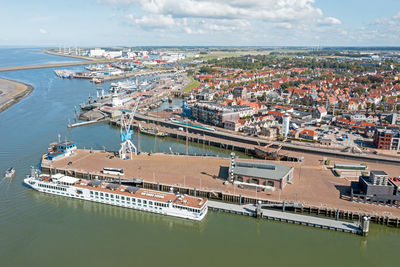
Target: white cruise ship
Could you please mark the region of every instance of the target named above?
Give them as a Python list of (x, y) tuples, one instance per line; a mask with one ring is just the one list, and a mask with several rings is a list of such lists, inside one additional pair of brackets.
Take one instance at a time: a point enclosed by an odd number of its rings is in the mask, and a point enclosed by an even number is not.
[(103, 182), (99, 180), (89, 180), (79, 179), (61, 174), (50, 175), (40, 175), (37, 177), (30, 176), (24, 179), (24, 183), (36, 190), (41, 192), (68, 197), (97, 202), (112, 205), (172, 216), (199, 221), (201, 221), (206, 215), (208, 210), (207, 205), (207, 199), (203, 198), (164, 192), (130, 186), (108, 183)]

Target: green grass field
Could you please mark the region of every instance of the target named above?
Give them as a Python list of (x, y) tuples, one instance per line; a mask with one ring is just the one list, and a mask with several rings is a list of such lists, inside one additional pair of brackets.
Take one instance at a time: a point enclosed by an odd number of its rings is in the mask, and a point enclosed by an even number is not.
[(188, 91), (192, 91), (195, 88), (200, 85), (200, 82), (196, 80), (191, 76), (190, 79), (191, 77), (192, 82), (183, 89), (183, 91), (188, 92)]

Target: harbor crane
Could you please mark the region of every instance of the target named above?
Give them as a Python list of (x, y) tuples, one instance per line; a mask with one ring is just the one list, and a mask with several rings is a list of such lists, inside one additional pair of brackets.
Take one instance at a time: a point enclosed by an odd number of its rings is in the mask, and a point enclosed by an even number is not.
[(137, 150), (136, 146), (132, 143), (131, 139), (133, 134), (133, 130), (131, 128), (136, 111), (139, 103), (140, 99), (138, 98), (133, 109), (132, 108), (132, 112), (126, 115), (126, 119), (123, 113), (121, 117), (121, 123), (120, 121), (121, 126), (120, 130), (121, 146), (119, 153), (120, 158), (124, 159), (129, 152), (130, 154), (130, 159), (132, 159), (133, 154), (137, 156)]

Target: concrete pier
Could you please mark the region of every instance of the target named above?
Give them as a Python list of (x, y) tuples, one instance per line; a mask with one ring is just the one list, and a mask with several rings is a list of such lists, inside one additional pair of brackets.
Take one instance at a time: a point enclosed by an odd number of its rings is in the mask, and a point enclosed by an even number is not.
[[(131, 160), (124, 160), (117, 157), (112, 152), (85, 150), (76, 150), (73, 155), (53, 162), (42, 162), (42, 172), (50, 174), (61, 173), (78, 178), (91, 179), (95, 178), (117, 182), (118, 177), (102, 173), (103, 167), (123, 168), (125, 173), (121, 180), (137, 184), (137, 186), (167, 192), (173, 187), (175, 192), (196, 196), (206, 197), (211, 200), (237, 204), (255, 204), (262, 200), (262, 208), (272, 209), (315, 216), (352, 221), (361, 221), (362, 217), (366, 215), (370, 217), (370, 222), (389, 226), (400, 227), (400, 210), (394, 207), (374, 206), (352, 202), (339, 198), (337, 185), (345, 186), (349, 183), (333, 176), (329, 176), (330, 172), (321, 170), (316, 162), (307, 158), (303, 164), (285, 162), (285, 164), (296, 166), (294, 184), (287, 187), (284, 191), (271, 193), (261, 192), (246, 188), (241, 188), (223, 182), (227, 179), (224, 173), (224, 167), (229, 166), (230, 158), (155, 154), (142, 153)], [(299, 177), (301, 166), (303, 175)]]
[[(285, 222), (302, 225), (324, 229), (338, 231), (355, 234), (362, 234), (359, 224), (341, 221), (309, 216), (266, 209), (261, 209), (261, 213), (258, 217), (265, 219), (278, 221)], [(256, 208), (255, 204), (239, 205), (226, 203), (209, 200), (208, 202), (208, 206), (210, 210), (230, 213), (248, 216), (257, 217)]]

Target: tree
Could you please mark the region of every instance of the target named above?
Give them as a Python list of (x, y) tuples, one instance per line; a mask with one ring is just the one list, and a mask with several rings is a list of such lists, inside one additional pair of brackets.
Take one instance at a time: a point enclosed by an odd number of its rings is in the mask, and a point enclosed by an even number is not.
[(384, 111), (385, 108), (383, 104), (382, 103), (379, 107), (380, 112), (381, 111)]
[(374, 113), (376, 110), (376, 105), (377, 104), (373, 103), (371, 105), (371, 109)]
[(397, 104), (396, 109), (399, 113), (400, 110), (400, 104)]

